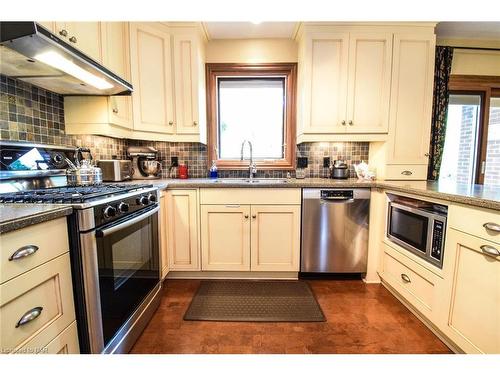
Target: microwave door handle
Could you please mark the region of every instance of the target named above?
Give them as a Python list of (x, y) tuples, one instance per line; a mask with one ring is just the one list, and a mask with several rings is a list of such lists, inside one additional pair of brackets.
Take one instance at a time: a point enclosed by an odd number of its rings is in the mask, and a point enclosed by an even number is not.
[(159, 211), (159, 206), (156, 206), (155, 208), (135, 217), (131, 219), (116, 225), (101, 230), (101, 229), (96, 230), (96, 237), (102, 238), (114, 233), (127, 227), (137, 223), (151, 216)]

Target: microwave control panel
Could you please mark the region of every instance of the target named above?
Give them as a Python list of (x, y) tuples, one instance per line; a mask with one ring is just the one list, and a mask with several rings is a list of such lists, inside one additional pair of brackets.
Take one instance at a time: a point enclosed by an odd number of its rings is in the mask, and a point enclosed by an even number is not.
[(431, 257), (439, 261), (443, 260), (442, 259), (442, 250), (444, 234), (444, 223), (438, 220), (434, 220), (433, 227), (433, 233), (431, 253)]

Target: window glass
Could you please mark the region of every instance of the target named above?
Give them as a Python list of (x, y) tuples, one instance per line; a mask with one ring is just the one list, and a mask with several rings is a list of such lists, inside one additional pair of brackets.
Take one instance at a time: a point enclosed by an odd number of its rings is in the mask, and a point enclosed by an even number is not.
[(488, 130), (486, 154), (486, 161), (484, 171), (484, 184), (487, 185), (500, 186), (500, 97), (491, 98), (490, 102), (490, 106)]
[(465, 183), (469, 184), (474, 182), (475, 171), (476, 167), (477, 146), (481, 100), (481, 95), (464, 95), (452, 94), (449, 101), (446, 131), (445, 142), (440, 173), (440, 180), (446, 180), (461, 183)]
[[(273, 77), (271, 78), (218, 78), (218, 155), (220, 159), (240, 159), (242, 141), (247, 140), (253, 144), (253, 159), (284, 159), (285, 95), (285, 77)], [(249, 156), (247, 147), (245, 149), (245, 159)]]

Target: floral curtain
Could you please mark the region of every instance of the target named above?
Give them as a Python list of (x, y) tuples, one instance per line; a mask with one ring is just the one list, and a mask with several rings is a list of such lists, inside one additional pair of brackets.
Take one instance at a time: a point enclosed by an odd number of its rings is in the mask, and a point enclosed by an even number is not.
[(453, 55), (453, 47), (443, 46), (436, 46), (434, 84), (433, 106), (431, 128), (431, 140), (429, 152), (428, 180), (438, 180), (442, 159), (445, 140), (447, 113), (449, 98), (448, 84), (451, 72), (451, 68)]

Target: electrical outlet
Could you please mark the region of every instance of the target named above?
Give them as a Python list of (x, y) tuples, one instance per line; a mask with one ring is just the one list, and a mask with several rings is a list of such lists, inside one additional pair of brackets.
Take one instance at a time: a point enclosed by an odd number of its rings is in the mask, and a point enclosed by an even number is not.
[(324, 157), (323, 160), (323, 167), (325, 168), (329, 168), (330, 166), (330, 157)]
[(176, 156), (172, 156), (171, 159), (171, 166), (174, 167), (178, 167), (178, 157)]

